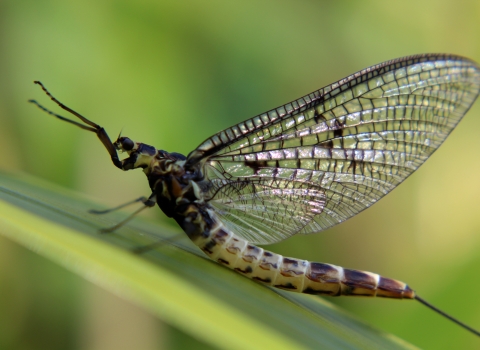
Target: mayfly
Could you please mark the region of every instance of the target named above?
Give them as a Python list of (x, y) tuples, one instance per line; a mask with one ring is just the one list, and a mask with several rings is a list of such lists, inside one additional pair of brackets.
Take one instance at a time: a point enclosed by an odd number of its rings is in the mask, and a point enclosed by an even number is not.
[[(40, 82), (35, 81), (57, 105), (82, 121), (71, 120), (47, 110), (35, 101), (31, 101), (53, 116), (96, 134), (107, 150), (114, 165), (123, 171), (141, 168), (146, 175), (152, 192), (140, 210), (157, 204), (166, 215), (176, 221), (195, 244), (213, 260), (263, 284), (295, 292), (336, 296), (345, 295), (415, 299), (479, 336), (479, 332), (440, 311), (422, 299), (405, 283), (369, 272), (344, 268), (330, 264), (285, 257), (254, 245), (275, 243), (297, 234), (307, 234), (319, 232), (344, 221), (372, 205), (402, 182), (425, 162), (443, 142), (473, 104), (480, 90), (480, 68), (472, 61), (455, 55), (428, 54), (401, 58), (372, 66), (298, 99), (219, 132), (203, 142), (187, 156), (167, 152), (123, 136), (112, 142), (104, 129), (54, 98)], [(121, 160), (117, 151), (124, 152), (129, 156)]]

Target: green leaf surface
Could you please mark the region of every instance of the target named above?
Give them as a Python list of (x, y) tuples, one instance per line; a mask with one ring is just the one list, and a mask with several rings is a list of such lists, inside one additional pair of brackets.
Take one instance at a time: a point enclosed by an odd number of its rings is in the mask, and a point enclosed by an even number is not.
[[(181, 233), (141, 218), (137, 218), (114, 233), (106, 234), (98, 233), (100, 229), (116, 223), (125, 217), (126, 213), (114, 213), (99, 216), (88, 213), (88, 209), (100, 207), (81, 196), (40, 180), (22, 175), (0, 174), (0, 233), (112, 292), (140, 305), (169, 324), (215, 347), (233, 349), (273, 348), (278, 349), (324, 348), (331, 349), (404, 349), (413, 347), (393, 336), (377, 330), (346, 314), (320, 297), (299, 294), (268, 288), (245, 278), (209, 260), (184, 236), (176, 237)], [(140, 255), (131, 253), (133, 249), (155, 243), (160, 242), (157, 247)]]

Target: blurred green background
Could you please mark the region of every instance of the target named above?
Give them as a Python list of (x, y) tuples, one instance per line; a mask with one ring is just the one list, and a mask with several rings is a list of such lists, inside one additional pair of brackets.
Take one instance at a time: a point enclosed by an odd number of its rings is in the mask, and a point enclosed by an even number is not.
[[(0, 170), (23, 171), (76, 190), (110, 206), (148, 193), (148, 184), (139, 172), (120, 173), (110, 162), (108, 155), (93, 135), (50, 119), (25, 101), (33, 97), (48, 107), (55, 108), (32, 81), (41, 80), (58, 99), (106, 128), (113, 139), (123, 128), (123, 134), (166, 150), (187, 154), (208, 136), (228, 126), (292, 100), (368, 66), (402, 56), (427, 52), (459, 53), (480, 62), (480, 2), (476, 1), (329, 2), (325, 1), (192, 1), (174, 2), (152, 1), (22, 1), (4, 0), (0, 3)], [(480, 106), (478, 102), (442, 147), (418, 172), (377, 205), (345, 223), (321, 234), (294, 238), (270, 248), (282, 254), (377, 272), (409, 283), (424, 298), (472, 326), (480, 328), (479, 278), (480, 250)], [(0, 349), (157, 349), (205, 347), (142, 310), (106, 292), (32, 252), (0, 237)], [(330, 299), (378, 328), (388, 331), (422, 348), (477, 348), (478, 339), (417, 303), (372, 299)], [(147, 214), (165, 220), (158, 209)]]

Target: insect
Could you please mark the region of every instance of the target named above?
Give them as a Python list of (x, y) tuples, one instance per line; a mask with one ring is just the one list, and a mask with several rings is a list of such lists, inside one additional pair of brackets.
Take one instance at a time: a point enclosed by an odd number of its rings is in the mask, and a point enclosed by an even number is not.
[[(443, 142), (475, 101), (480, 89), (480, 68), (472, 61), (455, 55), (427, 54), (401, 58), (372, 66), (305, 96), (219, 132), (206, 140), (187, 156), (167, 152), (123, 136), (112, 142), (104, 129), (55, 99), (40, 82), (36, 82), (56, 104), (80, 120), (71, 120), (47, 110), (35, 101), (31, 101), (51, 115), (96, 134), (107, 150), (114, 165), (121, 170), (143, 169), (152, 191), (148, 198), (141, 199), (144, 205), (141, 209), (158, 205), (166, 215), (176, 221), (192, 241), (211, 259), (263, 284), (296, 292), (336, 296), (345, 295), (415, 299), (479, 336), (479, 332), (440, 311), (421, 298), (405, 283), (369, 272), (344, 268), (330, 264), (285, 257), (254, 245), (275, 243), (297, 234), (316, 233), (346, 220), (372, 205), (402, 182), (425, 162)], [(127, 158), (120, 159), (117, 152), (126, 152)]]

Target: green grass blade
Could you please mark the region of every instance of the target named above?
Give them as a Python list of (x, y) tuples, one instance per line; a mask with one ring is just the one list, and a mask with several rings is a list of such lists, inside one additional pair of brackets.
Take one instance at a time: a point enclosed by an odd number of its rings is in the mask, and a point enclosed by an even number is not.
[[(207, 343), (220, 348), (239, 349), (267, 348), (284, 349), (319, 348), (338, 349), (404, 349), (413, 347), (392, 336), (374, 329), (347, 315), (321, 298), (270, 289), (249, 280), (203, 257), (201, 252), (185, 238), (168, 243), (168, 238), (179, 233), (158, 224), (139, 218), (113, 234), (100, 234), (99, 229), (117, 222), (127, 214), (113, 213), (106, 216), (88, 215), (87, 210), (97, 206), (79, 196), (41, 181), (22, 176), (10, 176), (0, 173), (0, 233), (112, 292), (140, 305), (166, 322)], [(131, 254), (131, 249), (164, 239), (166, 243), (142, 255)]]

